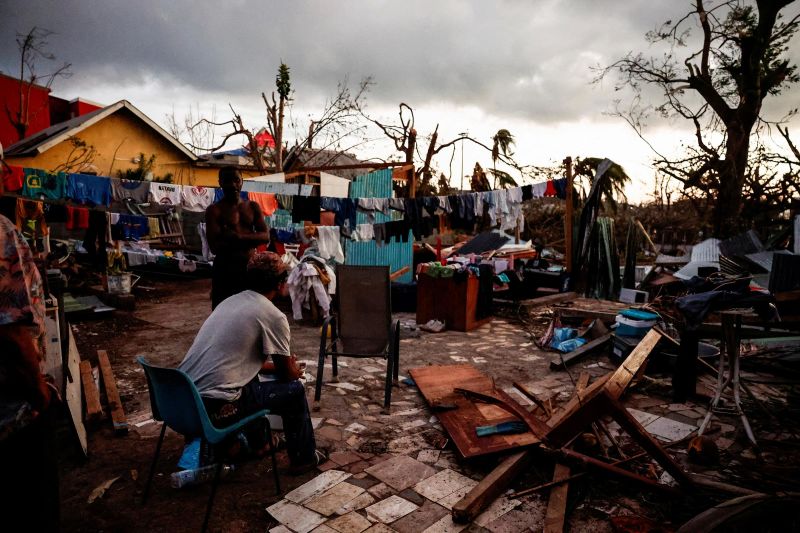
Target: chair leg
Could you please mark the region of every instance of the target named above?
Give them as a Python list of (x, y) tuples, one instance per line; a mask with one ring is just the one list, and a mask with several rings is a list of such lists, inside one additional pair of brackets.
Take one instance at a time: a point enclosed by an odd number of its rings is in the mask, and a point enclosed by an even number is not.
[(390, 407), (391, 400), (392, 386), (392, 381), (394, 361), (393, 353), (392, 355), (391, 353), (387, 355), (387, 364), (385, 384), (385, 395), (384, 408), (387, 409)]
[(400, 340), (400, 332), (399, 323), (398, 321), (393, 341), (394, 370), (394, 374), (393, 376), (395, 385), (399, 385), (399, 362)]
[(338, 383), (338, 365), (337, 358), (336, 345), (334, 344), (332, 348), (332, 354), (331, 352), (332, 362), (332, 382)]
[(315, 403), (320, 401), (321, 392), (322, 388), (324, 371), (325, 359), (325, 353), (324, 349), (321, 349), (319, 354), (317, 372), (315, 388), (315, 392), (314, 401)]
[(219, 482), (220, 477), (223, 465), (223, 461), (219, 461), (216, 465), (214, 477), (212, 482), (211, 493), (208, 502), (204, 520), (203, 525), (201, 531), (205, 533), (207, 530), (214, 499)]
[(280, 483), (280, 479), (277, 465), (276, 452), (273, 439), (273, 434), (269, 420), (267, 418), (267, 435), (268, 439), (273, 471), (274, 479), (276, 490), (276, 495), (279, 495), (281, 492)]
[(142, 499), (142, 505), (145, 505), (148, 498), (151, 485), (154, 473), (158, 458), (160, 454), (161, 448), (165, 436), (166, 426), (163, 422), (159, 438), (157, 442), (156, 450), (153, 459), (146, 484), (144, 492)]

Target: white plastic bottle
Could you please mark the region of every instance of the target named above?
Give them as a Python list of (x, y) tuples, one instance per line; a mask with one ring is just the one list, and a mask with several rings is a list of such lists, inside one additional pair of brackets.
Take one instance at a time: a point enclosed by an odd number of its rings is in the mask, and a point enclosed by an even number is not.
[[(172, 473), (170, 477), (171, 479), (171, 486), (176, 489), (205, 482), (213, 479), (216, 467), (216, 465), (210, 465), (201, 468), (184, 470)], [(234, 471), (234, 465), (223, 465), (222, 469), (220, 473), (220, 478), (224, 478), (229, 474)]]

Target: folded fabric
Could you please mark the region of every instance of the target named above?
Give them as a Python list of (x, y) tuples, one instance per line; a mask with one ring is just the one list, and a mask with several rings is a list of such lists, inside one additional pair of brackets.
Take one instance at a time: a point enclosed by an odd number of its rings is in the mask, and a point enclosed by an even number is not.
[(214, 188), (199, 186), (192, 186), (186, 185), (181, 187), (181, 205), (185, 210), (195, 212), (204, 212), (214, 201), (215, 193)]
[(67, 179), (66, 196), (74, 201), (92, 206), (109, 206), (112, 199), (112, 185), (108, 178), (84, 174), (68, 174)]
[(54, 174), (43, 170), (37, 169), (25, 168), (24, 171), (25, 176), (23, 186), (22, 195), (32, 198), (41, 198), (55, 200), (64, 199), (66, 194), (66, 173), (60, 172)]
[(259, 205), (264, 216), (271, 216), (278, 208), (278, 204), (276, 195), (270, 193), (252, 192), (248, 192), (248, 199), (253, 202)]

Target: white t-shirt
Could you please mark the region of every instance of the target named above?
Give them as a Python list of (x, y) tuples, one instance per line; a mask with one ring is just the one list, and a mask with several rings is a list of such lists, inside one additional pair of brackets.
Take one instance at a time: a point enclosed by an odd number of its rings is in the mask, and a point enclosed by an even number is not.
[(181, 202), (184, 209), (195, 212), (204, 212), (208, 206), (212, 204), (215, 196), (215, 192), (214, 188), (198, 186), (194, 186), (184, 185), (181, 190)]
[(258, 374), (266, 357), (273, 355), (290, 356), (290, 332), (287, 318), (271, 301), (261, 294), (248, 290), (229, 297), (219, 304), (203, 324), (192, 345), (178, 368), (188, 374), (204, 397), (234, 401), (240, 396), (242, 388)]
[(155, 182), (151, 182), (150, 189), (150, 201), (167, 206), (177, 206), (181, 204), (181, 187), (183, 186), (179, 185)]

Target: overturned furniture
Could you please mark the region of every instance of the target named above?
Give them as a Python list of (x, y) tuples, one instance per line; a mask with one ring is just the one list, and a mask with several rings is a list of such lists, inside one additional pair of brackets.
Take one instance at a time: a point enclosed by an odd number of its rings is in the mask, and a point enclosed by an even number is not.
[(398, 320), (392, 320), (391, 311), (390, 280), (389, 266), (366, 266), (338, 265), (336, 269), (338, 302), (336, 312), (326, 319), (322, 325), (314, 402), (319, 402), (322, 390), (325, 360), (330, 354), (334, 383), (338, 378), (337, 357), (373, 358), (382, 357), (387, 360), (384, 407), (390, 407), (392, 384), (398, 380), (399, 370), (399, 341), (400, 325)]

